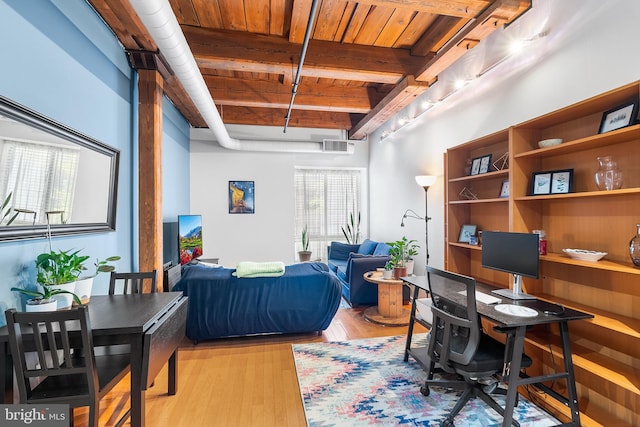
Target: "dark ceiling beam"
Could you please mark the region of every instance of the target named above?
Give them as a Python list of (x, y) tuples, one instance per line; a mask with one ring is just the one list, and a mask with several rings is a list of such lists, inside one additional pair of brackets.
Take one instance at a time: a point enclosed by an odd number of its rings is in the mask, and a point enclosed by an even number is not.
[[(287, 111), (285, 108), (257, 108), (249, 107), (217, 105), (218, 109), (225, 124), (277, 126), (281, 126), (284, 122)], [(358, 114), (352, 114), (341, 112), (293, 110), (290, 116), (290, 126), (299, 127), (337, 129), (349, 129), (364, 115)]]
[[(213, 30), (184, 26), (183, 31), (193, 53), (204, 74), (213, 74), (218, 70), (286, 74), (296, 66), (300, 47), (282, 38), (248, 33)], [(424, 63), (424, 58), (411, 56), (408, 49), (395, 49), (313, 40), (309, 44), (302, 75), (308, 77), (351, 80), (395, 84), (407, 74), (419, 69)]]
[(358, 4), (364, 4), (381, 7), (390, 8), (406, 9), (438, 15), (445, 15), (466, 18), (472, 18), (476, 16), (490, 4), (492, 0), (448, 0), (444, 1), (440, 0), (358, 0)]

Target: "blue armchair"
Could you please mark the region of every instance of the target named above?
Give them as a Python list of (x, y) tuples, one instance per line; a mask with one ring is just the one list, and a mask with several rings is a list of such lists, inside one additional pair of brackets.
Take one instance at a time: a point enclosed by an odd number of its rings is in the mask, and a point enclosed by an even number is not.
[(368, 271), (373, 271), (384, 266), (390, 258), (388, 254), (389, 247), (384, 243), (367, 240), (358, 245), (352, 245), (333, 241), (328, 248), (328, 266), (338, 277), (342, 286), (342, 296), (351, 306), (364, 305), (377, 305), (377, 286), (364, 280), (363, 275)]

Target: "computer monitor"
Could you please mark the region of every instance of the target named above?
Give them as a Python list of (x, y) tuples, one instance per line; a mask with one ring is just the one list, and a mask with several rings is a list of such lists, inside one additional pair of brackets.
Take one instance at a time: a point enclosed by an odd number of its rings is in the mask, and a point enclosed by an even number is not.
[(482, 267), (513, 274), (513, 284), (512, 289), (501, 289), (492, 292), (511, 299), (536, 299), (536, 297), (522, 292), (522, 276), (538, 279), (539, 271), (539, 234), (525, 233), (482, 231)]

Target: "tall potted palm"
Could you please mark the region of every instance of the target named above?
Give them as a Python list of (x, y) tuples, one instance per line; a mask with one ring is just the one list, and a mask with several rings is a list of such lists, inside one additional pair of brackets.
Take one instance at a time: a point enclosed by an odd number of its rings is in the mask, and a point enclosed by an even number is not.
[(309, 242), (308, 227), (306, 224), (302, 231), (301, 241), (302, 245), (302, 251), (298, 252), (300, 262), (308, 262), (311, 258), (312, 253), (309, 249)]

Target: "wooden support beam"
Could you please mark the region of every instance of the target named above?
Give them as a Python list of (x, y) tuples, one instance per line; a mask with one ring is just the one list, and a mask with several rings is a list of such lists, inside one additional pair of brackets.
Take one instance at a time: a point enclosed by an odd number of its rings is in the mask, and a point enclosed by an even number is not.
[(417, 82), (413, 76), (408, 76), (399, 84), (368, 114), (355, 126), (350, 130), (350, 139), (363, 139), (405, 106), (412, 102), (415, 98), (428, 89), (429, 84), (424, 82)]
[[(139, 79), (138, 85), (139, 91), (139, 156), (138, 171), (139, 187), (138, 191), (139, 207), (138, 223), (139, 227), (139, 271), (148, 271), (157, 270), (158, 274), (162, 274), (162, 131), (162, 108), (163, 80), (159, 72), (155, 70), (139, 69), (138, 73)], [(162, 280), (158, 280), (159, 285), (158, 289), (161, 289)]]
[(492, 0), (448, 0), (444, 1), (440, 0), (358, 0), (358, 4), (363, 4), (392, 9), (408, 9), (414, 11), (425, 12), (437, 15), (444, 15), (457, 17), (470, 18), (476, 16), (490, 4)]
[[(218, 109), (224, 123), (229, 124), (257, 125), (272, 126), (284, 125), (287, 109), (261, 108), (218, 105)], [(289, 126), (294, 127), (322, 128), (331, 129), (350, 129), (354, 124), (364, 116), (363, 114), (352, 114), (341, 112), (315, 111), (298, 110), (294, 109), (290, 117)]]

